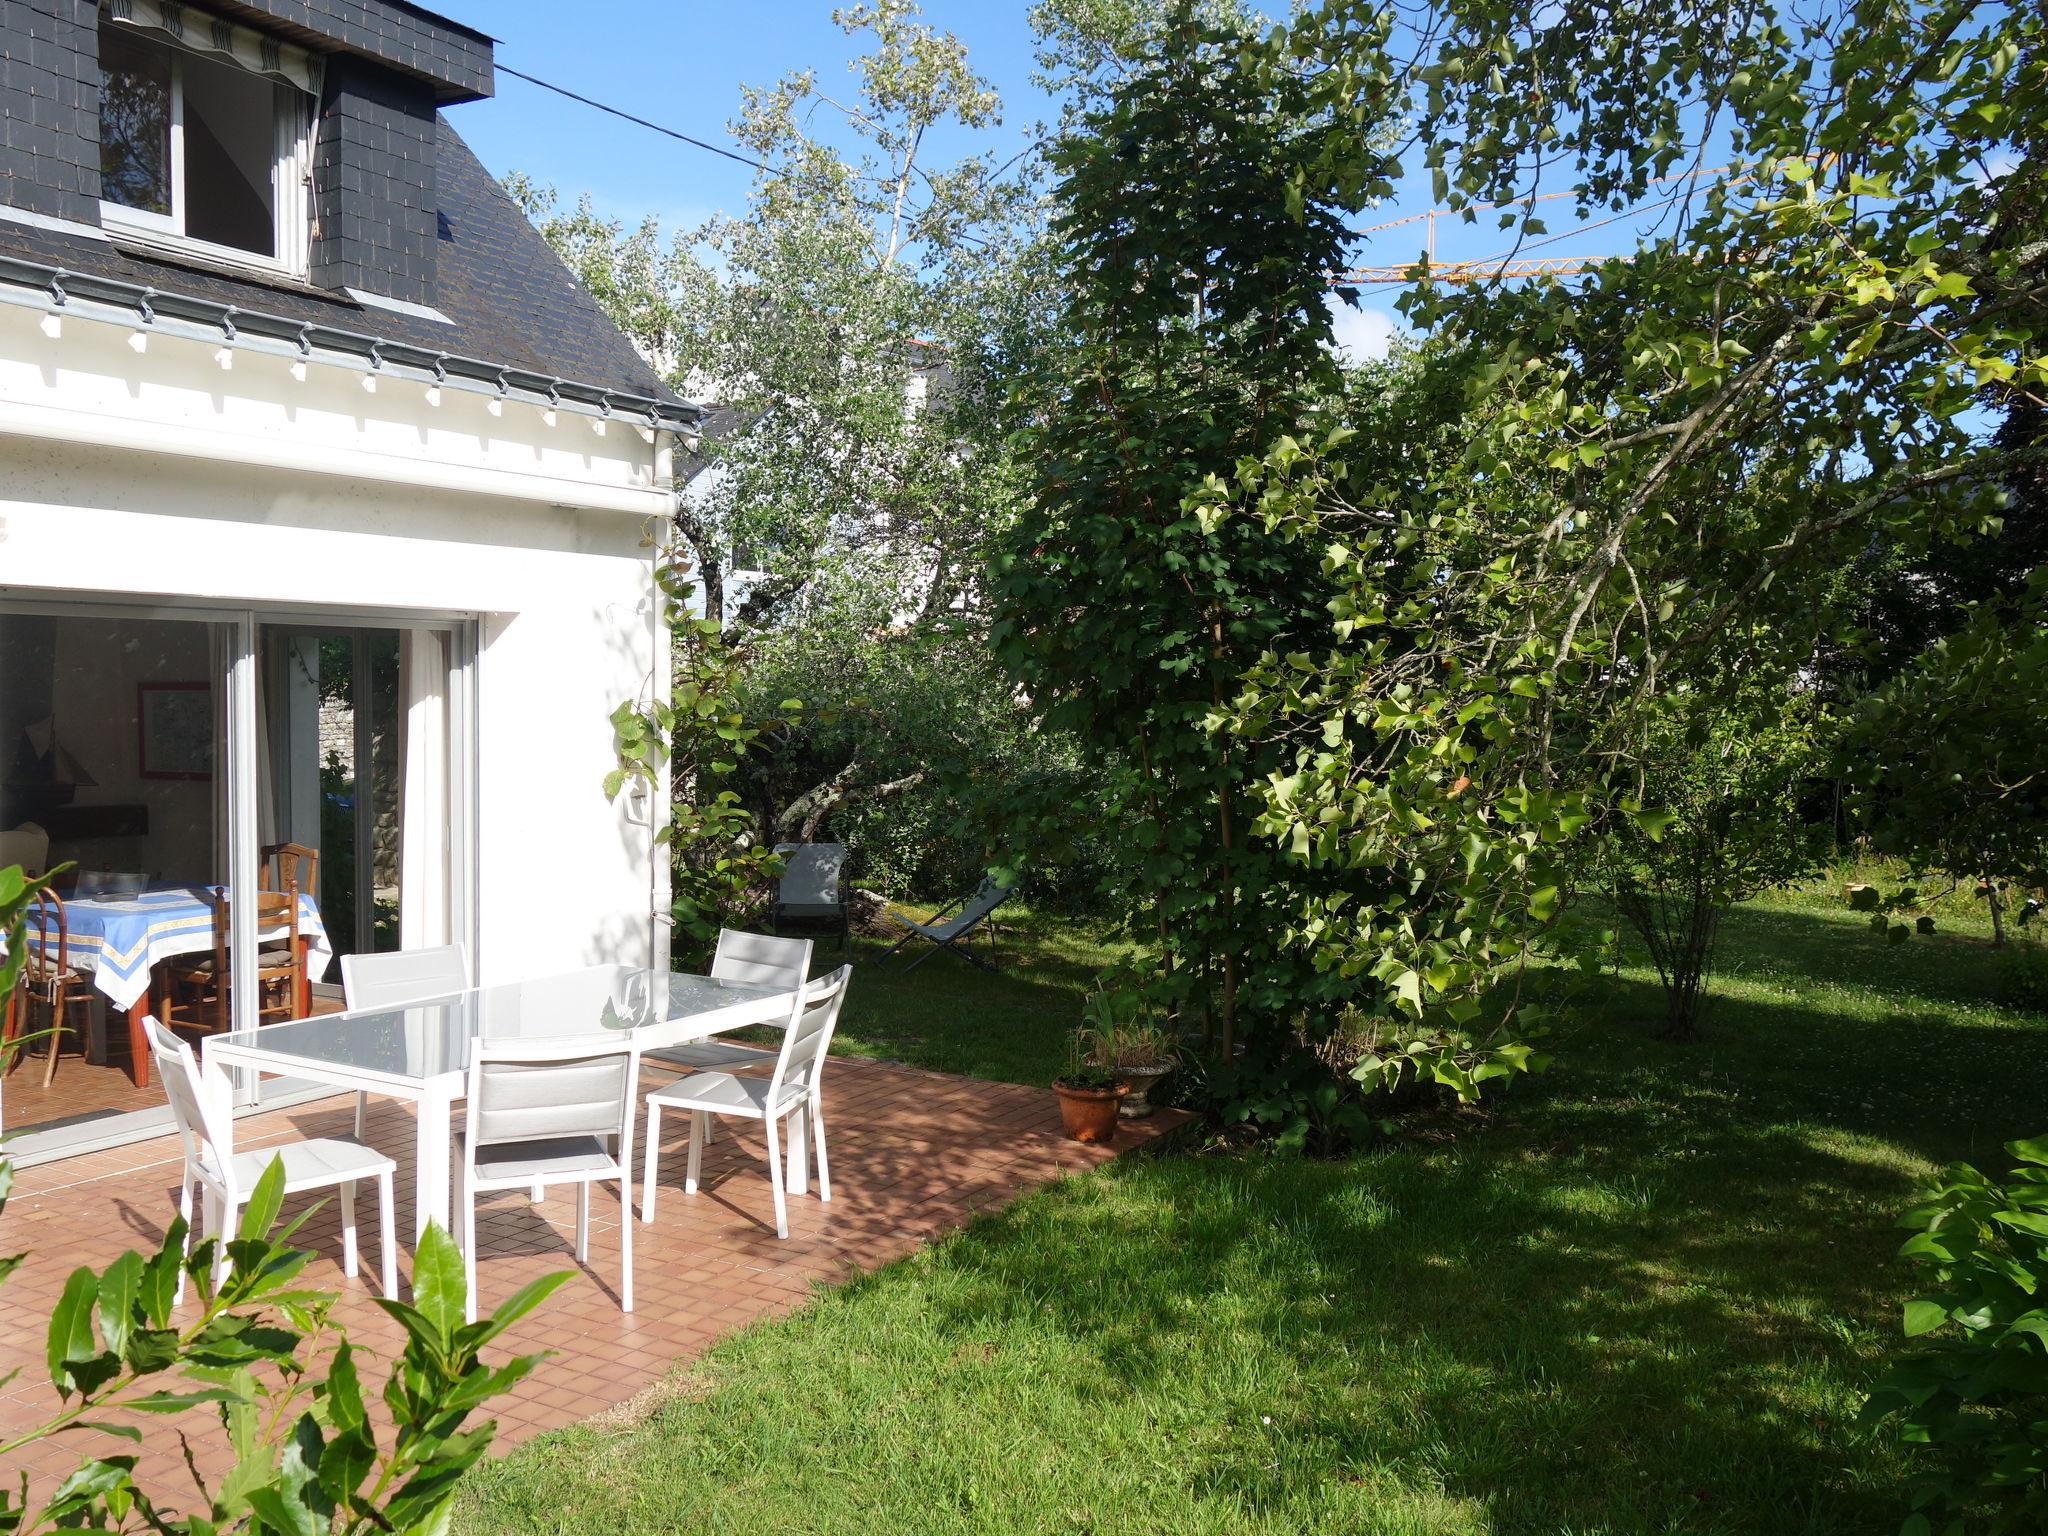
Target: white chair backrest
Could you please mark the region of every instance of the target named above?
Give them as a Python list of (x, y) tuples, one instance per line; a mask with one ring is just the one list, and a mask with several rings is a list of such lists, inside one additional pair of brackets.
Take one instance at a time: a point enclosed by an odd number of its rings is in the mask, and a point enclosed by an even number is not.
[(849, 963), (807, 985), (797, 1000), (771, 1077), (770, 1102), (775, 1102), (781, 1085), (793, 1085), (808, 1093), (816, 1089), (853, 969)]
[(33, 822), (25, 822), (10, 830), (0, 833), (0, 868), (18, 865), (27, 876), (39, 876), (47, 870), (49, 835), (43, 827)]
[(839, 903), (841, 874), (846, 858), (846, 846), (836, 843), (777, 844), (776, 852), (784, 857), (785, 866), (779, 882), (779, 901), (791, 905), (830, 905)]
[(351, 1011), (395, 1007), (463, 991), (470, 986), (466, 949), (461, 943), (443, 946), (390, 952), (344, 955), (341, 962), (346, 1005)]
[(710, 974), (715, 978), (750, 984), (796, 989), (808, 978), (811, 963), (813, 940), (779, 937), (722, 929)]
[(144, 1016), (144, 1026), (152, 1057), (169, 1101), (188, 1161), (198, 1163), (203, 1153), (211, 1150), (213, 1171), (223, 1180), (232, 1178), (232, 1123), (206, 1092), (200, 1068), (190, 1046), (151, 1016)]
[(640, 1054), (630, 1035), (622, 1035), (618, 1047), (594, 1050), (588, 1039), (478, 1041), (473, 1051), (468, 1081), (467, 1150), (495, 1144), (559, 1137), (621, 1136), (629, 1147)]

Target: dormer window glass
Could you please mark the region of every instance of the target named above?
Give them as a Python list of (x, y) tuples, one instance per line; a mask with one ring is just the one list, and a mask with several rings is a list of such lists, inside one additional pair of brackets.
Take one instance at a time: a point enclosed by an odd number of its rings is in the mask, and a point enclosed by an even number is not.
[(224, 264), (299, 277), (307, 270), (309, 133), (319, 62), (276, 41), (188, 6), (139, 0), (108, 0), (100, 25), (102, 223), (118, 236)]

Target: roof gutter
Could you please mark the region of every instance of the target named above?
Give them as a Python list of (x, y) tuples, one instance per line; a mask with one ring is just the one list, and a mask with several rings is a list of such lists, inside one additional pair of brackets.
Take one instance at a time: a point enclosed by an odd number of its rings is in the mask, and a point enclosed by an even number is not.
[(302, 321), (0, 254), (0, 301), (35, 310), (125, 325), (139, 333), (171, 335), (224, 347), (396, 378), (605, 419), (634, 422), (651, 431), (671, 431), (692, 442), (706, 407), (616, 390), (321, 323)]

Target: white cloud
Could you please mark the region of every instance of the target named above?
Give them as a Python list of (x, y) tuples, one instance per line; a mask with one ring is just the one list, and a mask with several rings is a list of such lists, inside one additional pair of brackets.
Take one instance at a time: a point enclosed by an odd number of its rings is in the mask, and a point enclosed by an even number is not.
[(1327, 300), (1332, 316), (1334, 346), (1343, 360), (1352, 365), (1384, 359), (1399, 328), (1394, 317), (1383, 311), (1370, 308), (1355, 308), (1333, 295)]

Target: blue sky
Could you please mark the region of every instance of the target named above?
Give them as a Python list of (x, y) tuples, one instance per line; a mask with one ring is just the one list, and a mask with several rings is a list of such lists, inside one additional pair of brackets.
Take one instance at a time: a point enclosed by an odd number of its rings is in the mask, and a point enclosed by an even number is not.
[[(741, 85), (768, 85), (801, 68), (814, 67), (827, 91), (847, 91), (854, 42), (831, 23), (832, 0), (744, 0), (740, 5), (684, 0), (629, 4), (622, 0), (491, 0), (428, 0), (455, 18), (496, 36), (500, 62), (711, 142), (726, 143), (725, 126), (737, 112)], [(743, 209), (751, 173), (745, 167), (620, 121), (501, 74), (496, 99), (457, 108), (450, 118), (493, 173), (523, 170), (569, 199), (588, 191), (601, 211), (632, 220), (651, 212), (670, 225), (692, 225), (714, 211)], [(1023, 144), (1029, 124), (1049, 113), (1043, 96), (1030, 86), (1031, 40), (1023, 0), (925, 0), (925, 20), (963, 38), (975, 68), (995, 83), (1005, 102), (1005, 123), (996, 133), (1006, 153)]]
[[(500, 62), (711, 142), (726, 143), (725, 125), (737, 112), (742, 84), (767, 85), (800, 68), (815, 67), (827, 92), (851, 87), (847, 67), (855, 43), (831, 23), (831, 0), (745, 0), (739, 5), (688, 0), (630, 4), (623, 0), (492, 0), (438, 0), (447, 14), (496, 36)], [(672, 228), (693, 226), (715, 211), (741, 211), (752, 173), (738, 163), (692, 148), (502, 74), (496, 99), (456, 108), (451, 119), (494, 174), (523, 171), (569, 200), (588, 192), (601, 212), (633, 222), (650, 213)], [(1026, 0), (925, 0), (925, 20), (963, 38), (975, 69), (993, 82), (1004, 100), (1004, 123), (993, 136), (1003, 158), (1022, 145), (1033, 123), (1052, 114), (1051, 106), (1029, 81), (1032, 65)], [(1339, 340), (1358, 353), (1375, 354), (1395, 327), (1391, 291), (1367, 294), (1364, 313), (1338, 311)], [(1564, 202), (1544, 210), (1553, 238), (1535, 255), (1599, 254), (1626, 248), (1627, 224), (1572, 234)], [(1438, 257), (1481, 258), (1505, 249), (1510, 239), (1484, 215), (1478, 227), (1440, 220), (1436, 237)], [(1422, 248), (1422, 225), (1413, 224), (1376, 236), (1360, 259), (1384, 264), (1410, 262)], [(1382, 223), (1429, 207), (1428, 177), (1417, 174), (1404, 183), (1393, 205), (1367, 214), (1361, 223)], [(939, 144), (941, 156), (968, 146)]]

